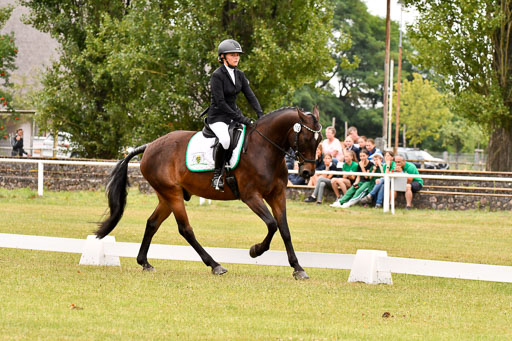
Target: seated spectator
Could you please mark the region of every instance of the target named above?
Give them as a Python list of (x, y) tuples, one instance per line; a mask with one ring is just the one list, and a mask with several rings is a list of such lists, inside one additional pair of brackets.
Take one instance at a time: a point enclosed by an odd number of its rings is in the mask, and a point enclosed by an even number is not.
[(366, 144), (366, 149), (369, 151), (370, 155), (370, 159), (372, 162), (373, 158), (373, 154), (377, 152), (380, 152), (381, 154), (383, 153), (379, 150), (381, 149), (376, 148), (375, 143), (376, 142), (372, 139), (367, 139)]
[[(313, 194), (306, 198), (305, 202), (316, 202), (321, 205), (323, 197), (323, 193), (326, 186), (331, 184), (331, 178), (334, 176), (331, 174), (319, 174), (312, 177), (312, 182), (314, 182), (315, 188)], [(332, 156), (328, 152), (324, 156), (324, 162), (323, 167), (316, 168), (319, 170), (328, 170), (332, 171), (336, 170), (336, 166), (333, 162)]]
[(342, 147), (341, 143), (335, 136), (336, 131), (334, 127), (330, 126), (326, 128), (326, 139), (321, 143), (322, 147), (323, 153), (329, 153), (332, 155), (333, 159), (337, 159), (342, 156)]
[[(375, 179), (375, 185), (368, 195), (363, 198), (360, 203), (363, 204), (371, 204), (374, 199), (376, 199), (376, 203), (375, 208), (381, 208), (383, 203), (384, 193), (384, 178)], [(380, 162), (377, 160), (382, 160), (382, 154), (377, 151), (374, 155), (374, 162), (376, 166), (375, 168), (379, 168), (382, 173), (389, 173), (394, 172), (395, 168), (395, 163), (393, 160), (395, 154), (391, 151), (386, 151), (384, 158), (384, 163), (381, 167), (376, 165)]]
[(362, 149), (366, 149), (366, 146), (367, 140), (366, 136), (360, 136), (357, 142), (357, 143), (359, 146), (360, 151)]
[[(420, 178), (409, 177), (407, 181), (405, 196), (406, 200), (406, 209), (412, 208), (413, 193), (419, 192), (423, 186), (423, 180)], [(396, 167), (394, 171), (399, 172), (403, 171), (405, 173), (413, 175), (415, 174), (419, 174), (417, 168), (414, 164), (410, 162), (406, 162), (402, 156), (398, 155), (395, 158)]]
[(349, 136), (351, 137), (356, 149), (360, 149), (360, 146), (358, 145), (357, 144), (359, 140), (358, 131), (356, 127), (354, 126), (352, 126), (347, 129), (347, 136)]
[(356, 157), (355, 161), (359, 162), (360, 161), (359, 156), (359, 150), (360, 152), (359, 146), (355, 145), (353, 139), (349, 136), (347, 136), (344, 141), (344, 149), (349, 151), (353, 151), (355, 153)]
[(319, 144), (316, 150), (315, 161), (315, 170), (323, 164), (323, 158), (324, 154), (323, 153), (323, 149), (322, 144)]
[(285, 154), (285, 162), (288, 170), (294, 169), (295, 157), (295, 153), (291, 147), (290, 147), (288, 151), (288, 154)]
[[(368, 192), (370, 185), (372, 184), (370, 176), (364, 176), (358, 175), (351, 188), (349, 188), (343, 197), (329, 206), (334, 207), (338, 207), (347, 208), (358, 203)], [(373, 163), (368, 160), (369, 153), (366, 149), (362, 149), (360, 153), (361, 160), (358, 165), (357, 172), (368, 173), (372, 172), (373, 167)]]
[[(289, 174), (288, 177), (288, 185), (306, 185), (306, 180), (303, 178), (298, 174)], [(296, 161), (295, 160), (293, 169), (296, 170), (298, 170), (299, 166), (298, 165), (298, 161)]]
[[(352, 185), (357, 176), (344, 174), (343, 176), (339, 177), (335, 177), (331, 179), (331, 185), (337, 199), (340, 199), (347, 191)], [(336, 170), (345, 172), (353, 172), (357, 171), (358, 165), (356, 161), (356, 156), (354, 152), (344, 150), (344, 163), (339, 162)], [(341, 191), (341, 196), (340, 193), (340, 189)], [(339, 166), (341, 163), (341, 167)]]

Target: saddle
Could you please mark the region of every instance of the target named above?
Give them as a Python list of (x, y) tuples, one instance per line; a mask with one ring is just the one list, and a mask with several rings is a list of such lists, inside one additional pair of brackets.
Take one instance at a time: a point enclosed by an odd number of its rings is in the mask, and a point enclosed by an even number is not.
[[(230, 144), (228, 150), (226, 150), (226, 160), (230, 160), (232, 156), (233, 152), (237, 145), (239, 141), (243, 131), (243, 126), (240, 122), (232, 121), (228, 127), (228, 131), (230, 138)], [(216, 149), (219, 145), (219, 141), (217, 137), (211, 129), (207, 122), (207, 118), (204, 118), (204, 126), (202, 130), (202, 133), (205, 138), (215, 138), (215, 142), (211, 148), (213, 148), (213, 155), (217, 154), (216, 153)]]

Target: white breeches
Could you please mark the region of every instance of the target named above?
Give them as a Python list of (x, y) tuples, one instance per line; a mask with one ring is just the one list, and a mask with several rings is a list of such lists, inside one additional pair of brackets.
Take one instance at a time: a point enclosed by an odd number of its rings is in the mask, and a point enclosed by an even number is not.
[(217, 122), (209, 125), (211, 129), (215, 134), (218, 138), (220, 143), (226, 151), (229, 147), (230, 143), (230, 138), (228, 130), (228, 126), (226, 123), (222, 122)]

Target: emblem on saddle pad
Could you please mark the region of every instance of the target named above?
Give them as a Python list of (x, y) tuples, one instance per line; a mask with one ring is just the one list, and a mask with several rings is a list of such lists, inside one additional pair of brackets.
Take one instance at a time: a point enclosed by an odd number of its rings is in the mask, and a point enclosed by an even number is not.
[(193, 160), (195, 165), (206, 165), (205, 161), (204, 163), (205, 157), (203, 152), (199, 152), (194, 154), (191, 159)]

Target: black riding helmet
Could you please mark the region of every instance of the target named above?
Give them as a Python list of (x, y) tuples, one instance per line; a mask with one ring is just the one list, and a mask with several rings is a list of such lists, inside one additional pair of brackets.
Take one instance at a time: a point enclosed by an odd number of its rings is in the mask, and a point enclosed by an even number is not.
[(243, 52), (240, 44), (236, 41), (232, 39), (228, 39), (221, 42), (218, 47), (218, 54), (219, 58), (222, 54), (231, 53), (238, 53), (242, 54), (245, 52)]

